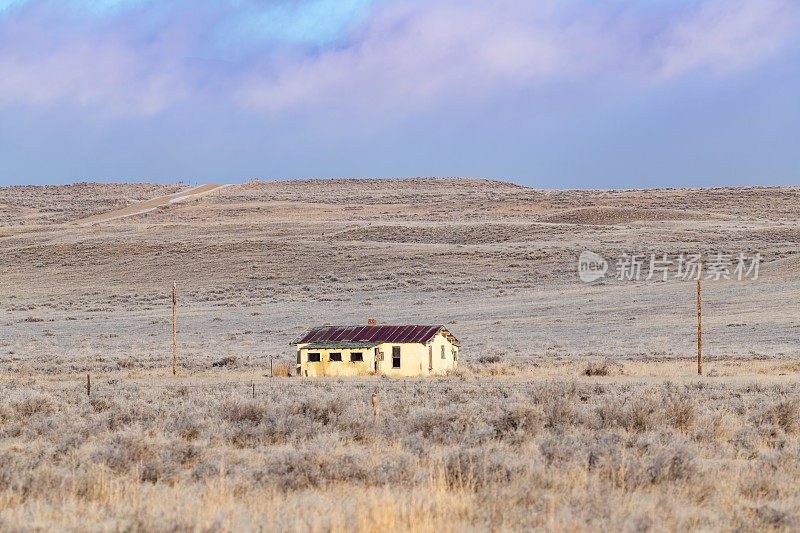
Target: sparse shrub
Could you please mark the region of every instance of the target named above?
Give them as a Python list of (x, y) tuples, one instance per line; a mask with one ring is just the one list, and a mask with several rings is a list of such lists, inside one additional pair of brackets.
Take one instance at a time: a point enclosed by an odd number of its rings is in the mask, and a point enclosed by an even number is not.
[(185, 414), (177, 418), (171, 423), (171, 429), (184, 440), (191, 441), (196, 439), (201, 435), (202, 429), (202, 425), (199, 423), (191, 416)]
[(152, 460), (156, 457), (157, 453), (153, 446), (148, 442), (141, 435), (134, 432), (127, 432), (114, 435), (106, 445), (94, 454), (93, 460), (105, 463), (108, 467), (117, 472), (128, 471), (146, 461)]
[(278, 361), (280, 362), (275, 363), (273, 367), (273, 371), (272, 375), (276, 377), (290, 377), (290, 365), (283, 361)]
[(626, 406), (622, 420), (622, 426), (631, 431), (640, 432), (647, 431), (654, 428), (658, 419), (659, 411), (658, 406), (649, 398), (635, 398)]
[(216, 367), (216, 368), (232, 366), (236, 365), (237, 361), (237, 357), (233, 356), (226, 356), (219, 360), (212, 363), (212, 367)]
[(422, 407), (415, 409), (409, 414), (407, 423), (410, 430), (418, 433), (427, 440), (437, 444), (445, 444), (468, 443), (475, 444), (489, 440), (495, 432), (487, 423), (483, 416), (474, 411), (465, 409), (458, 405), (450, 405), (445, 407)]
[(789, 531), (798, 529), (798, 520), (796, 516), (789, 512), (777, 509), (770, 505), (762, 505), (755, 508), (754, 513), (757, 518), (763, 525), (772, 529)]
[(754, 501), (769, 500), (777, 499), (780, 495), (780, 491), (773, 479), (773, 474), (770, 472), (762, 472), (753, 470), (749, 472), (739, 480), (739, 492), (746, 498)]
[(664, 396), (653, 390), (645, 389), (624, 397), (618, 400), (613, 400), (610, 406), (610, 417), (613, 422), (629, 431), (638, 433), (650, 431), (662, 425), (664, 421), (666, 402)]
[(632, 459), (626, 465), (626, 489), (631, 490), (656, 485), (689, 481), (697, 472), (697, 466), (694, 458), (696, 454), (690, 449), (680, 444), (673, 447), (651, 450)]
[(601, 361), (589, 361), (586, 365), (583, 371), (583, 375), (588, 376), (606, 376), (623, 375), (623, 366), (619, 363), (614, 362), (607, 360), (603, 360)]
[(447, 370), (445, 374), (446, 376), (464, 381), (469, 378), (475, 377), (476, 373), (475, 374), (474, 368), (468, 366), (462, 365)]
[(100, 413), (109, 410), (114, 404), (112, 400), (108, 398), (98, 397), (93, 397), (88, 401), (96, 413)]
[(118, 361), (117, 363), (120, 369), (130, 369), (135, 367), (136, 365), (136, 360), (131, 357), (127, 357)]
[(541, 440), (538, 447), (539, 452), (548, 465), (563, 463), (567, 463), (574, 458), (575, 450), (579, 448), (576, 437), (571, 434), (563, 435), (556, 435), (549, 433), (546, 437)]
[(584, 370), (584, 375), (589, 376), (608, 376), (610, 372), (607, 362), (589, 362)]
[(766, 408), (754, 417), (755, 422), (760, 425), (771, 424), (781, 428), (785, 432), (790, 435), (800, 432), (800, 402), (796, 399), (792, 399), (778, 402)]
[(262, 404), (251, 401), (227, 401), (222, 406), (222, 413), (225, 419), (231, 422), (244, 422), (257, 423), (261, 422), (264, 417), (265, 412), (265, 408)]
[(478, 362), (481, 364), (493, 364), (500, 363), (502, 359), (500, 355), (493, 354), (491, 355), (483, 355), (478, 358)]
[(512, 439), (519, 442), (527, 436), (531, 436), (542, 428), (544, 415), (540, 406), (533, 406), (522, 404), (513, 404), (503, 408), (499, 416), (493, 423), (494, 430), (496, 438), (505, 439)]
[(516, 369), (510, 365), (506, 363), (500, 362), (501, 363), (492, 364), (487, 366), (485, 373), (490, 376), (510, 376), (516, 374)]
[(34, 392), (22, 392), (11, 399), (11, 407), (16, 416), (27, 419), (37, 414), (48, 414), (52, 412), (54, 407), (52, 401), (48, 396)]
[(562, 397), (556, 397), (546, 402), (543, 407), (545, 427), (557, 431), (563, 431), (577, 422), (578, 418), (578, 413), (571, 399), (566, 399)]
[(686, 432), (694, 425), (697, 415), (697, 408), (695, 402), (685, 396), (671, 398), (666, 402), (665, 411), (665, 419), (675, 428), (682, 432)]

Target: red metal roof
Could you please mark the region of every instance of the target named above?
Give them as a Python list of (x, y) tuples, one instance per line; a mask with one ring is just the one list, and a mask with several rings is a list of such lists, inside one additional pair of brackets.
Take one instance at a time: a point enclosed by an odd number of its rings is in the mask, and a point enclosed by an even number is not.
[[(328, 342), (363, 342), (386, 343), (426, 343), (442, 330), (449, 333), (443, 325), (383, 325), (335, 326), (327, 325), (319, 327), (311, 328), (290, 344), (298, 344)], [(456, 345), (458, 341), (450, 335)]]

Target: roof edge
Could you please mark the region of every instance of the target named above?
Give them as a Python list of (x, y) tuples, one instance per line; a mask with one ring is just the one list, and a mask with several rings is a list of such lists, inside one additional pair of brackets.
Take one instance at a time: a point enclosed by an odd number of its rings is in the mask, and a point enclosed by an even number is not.
[[(350, 325), (341, 325), (325, 324), (323, 325), (306, 328), (301, 334), (293, 339), (289, 344), (291, 346), (296, 346), (300, 344), (308, 344), (309, 342), (302, 342), (310, 333), (317, 329), (333, 327), (338, 328), (380, 327), (419, 327), (436, 328), (436, 332), (430, 337), (423, 342), (415, 341), (406, 343), (413, 344), (427, 344), (443, 331), (446, 332), (445, 336), (450, 342), (456, 346), (460, 346), (460, 341), (449, 331), (445, 325), (441, 324), (383, 324), (372, 326), (360, 324)], [(397, 344), (404, 344), (404, 342), (397, 342)], [(389, 341), (379, 341), (379, 343), (387, 342)]]

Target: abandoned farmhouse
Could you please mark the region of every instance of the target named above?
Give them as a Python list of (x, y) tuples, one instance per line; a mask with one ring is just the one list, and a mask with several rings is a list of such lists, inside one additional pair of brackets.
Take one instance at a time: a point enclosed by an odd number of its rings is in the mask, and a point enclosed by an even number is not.
[(309, 329), (291, 343), (297, 350), (297, 376), (351, 376), (366, 375), (374, 373), (397, 377), (441, 374), (456, 366), (458, 359), (459, 342), (443, 325), (387, 325), (333, 326), (328, 325)]

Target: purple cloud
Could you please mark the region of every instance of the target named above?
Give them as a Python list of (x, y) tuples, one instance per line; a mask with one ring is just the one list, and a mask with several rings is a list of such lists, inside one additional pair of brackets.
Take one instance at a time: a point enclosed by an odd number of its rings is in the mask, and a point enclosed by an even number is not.
[[(325, 47), (309, 49), (302, 43), (277, 44), (268, 39), (237, 49), (219, 49), (208, 43), (241, 41), (219, 37), (241, 15), (233, 3), (178, 3), (167, 9), (152, 3), (126, 4), (126, 9), (112, 14), (85, 16), (60, 10), (51, 3), (20, 3), (0, 20), (0, 106), (87, 106), (107, 112), (137, 115), (157, 114), (189, 99), (207, 99), (275, 112), (313, 107), (340, 107), (387, 113), (458, 100), (466, 105), (501, 94), (564, 83), (590, 83), (622, 77), (636, 83), (659, 83), (697, 72), (723, 76), (760, 66), (795, 45), (800, 16), (797, 0), (712, 0), (644, 8), (641, 3), (558, 1), (405, 0), (379, 3), (359, 25), (343, 20), (344, 33), (334, 40), (331, 25), (325, 25)], [(304, 37), (314, 25), (302, 25)]]
[(655, 74), (663, 78), (671, 78), (699, 69), (705, 69), (718, 73), (725, 73), (752, 68), (778, 54), (795, 39), (800, 25), (800, 7), (795, 0), (729, 0), (703, 3), (696, 9), (684, 15), (664, 30), (656, 50), (659, 66)]
[(129, 114), (152, 114), (163, 110), (185, 98), (190, 97), (198, 90), (197, 81), (185, 67), (182, 60), (192, 49), (192, 38), (178, 28), (152, 35), (143, 35), (142, 28), (122, 20), (101, 21), (65, 20), (50, 11), (33, 9), (0, 23), (0, 105), (50, 106), (61, 104), (80, 106), (96, 106), (107, 112)]
[(589, 82), (619, 76), (641, 82), (664, 81), (698, 71), (730, 73), (755, 67), (775, 56), (792, 43), (800, 24), (798, 5), (794, 0), (708, 0), (676, 12), (662, 11), (659, 21), (633, 4), (623, 11), (563, 2), (451, 1), (413, 2), (388, 6), (374, 17), (350, 46), (273, 66), (247, 73), (235, 96), (244, 104), (273, 110), (317, 104), (334, 105), (342, 102), (385, 109), (395, 106), (423, 105), (432, 101), (453, 98), (479, 99), (490, 93), (567, 82)]

